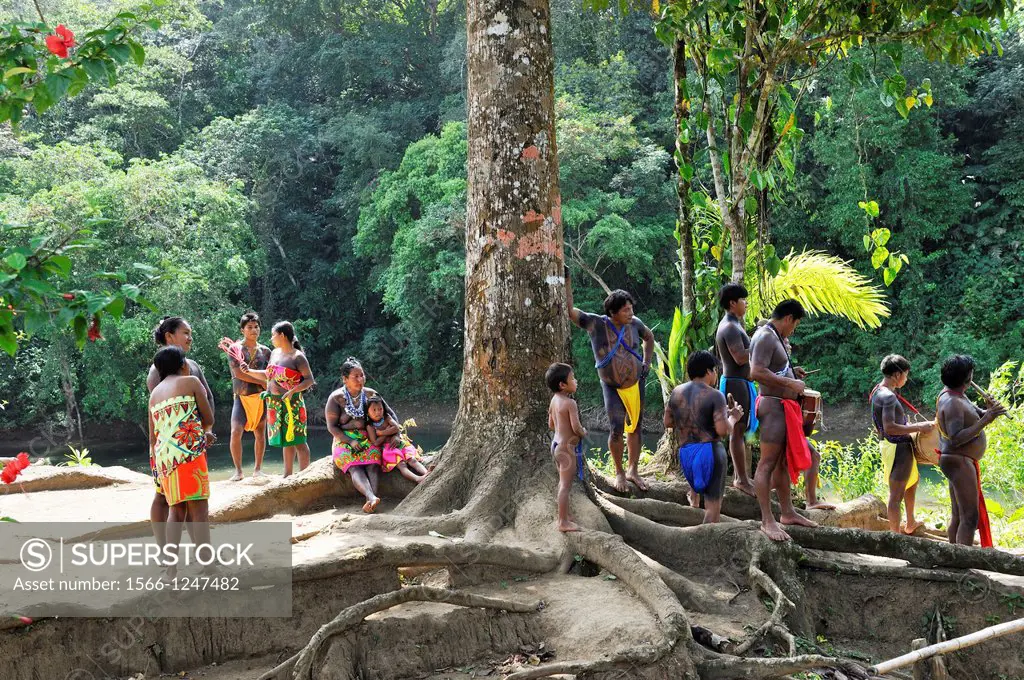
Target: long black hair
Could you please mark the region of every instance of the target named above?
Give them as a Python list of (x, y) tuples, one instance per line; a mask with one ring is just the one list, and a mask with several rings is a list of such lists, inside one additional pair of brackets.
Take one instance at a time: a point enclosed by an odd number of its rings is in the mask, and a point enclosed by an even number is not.
[(296, 350), (302, 350), (301, 345), (297, 339), (294, 327), (289, 321), (279, 321), (273, 326), (272, 331), (274, 333), (279, 333), (285, 336)]
[(174, 346), (167, 346), (159, 350), (154, 357), (153, 363), (160, 377), (161, 381), (170, 375), (179, 374), (185, 364), (186, 360), (184, 351), (180, 347)]
[(165, 316), (162, 320), (155, 328), (153, 332), (153, 336), (155, 341), (158, 346), (163, 347), (167, 345), (166, 334), (177, 332), (179, 328), (187, 323), (184, 318), (177, 316)]

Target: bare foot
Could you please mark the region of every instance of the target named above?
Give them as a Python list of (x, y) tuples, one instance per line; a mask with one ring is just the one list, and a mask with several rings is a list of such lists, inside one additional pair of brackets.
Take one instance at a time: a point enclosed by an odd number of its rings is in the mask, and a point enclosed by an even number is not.
[(691, 507), (698, 508), (700, 507), (700, 495), (692, 490), (687, 492), (687, 496)]
[(626, 480), (633, 483), (635, 485), (642, 491), (648, 491), (648, 488), (646, 484), (636, 471), (632, 471), (626, 475)]
[(615, 489), (621, 493), (628, 491), (629, 487), (627, 481), (627, 479), (624, 472), (620, 471), (616, 473), (616, 479), (614, 485)]
[(807, 504), (807, 509), (830, 510), (835, 510), (837, 506), (833, 504), (821, 501), (815, 501), (817, 502)]
[(362, 508), (363, 512), (369, 514), (374, 513), (380, 502), (380, 498), (374, 498), (374, 499), (365, 503)]
[(907, 535), (913, 535), (916, 531), (920, 527), (924, 526), (924, 523), (919, 521), (914, 520), (914, 521), (905, 526), (901, 526), (901, 532)]
[(762, 521), (760, 529), (764, 533), (772, 540), (777, 541), (786, 541), (790, 540), (790, 537), (773, 519), (769, 522)]
[(809, 527), (818, 527), (817, 523), (796, 513), (785, 513), (780, 516), (779, 522), (784, 525), (795, 525)]
[(733, 480), (732, 486), (741, 492), (751, 497), (756, 497), (755, 491), (752, 483), (748, 480)]
[(228, 481), (234, 482), (239, 481), (243, 479), (243, 473), (240, 471), (236, 470), (234, 474), (230, 477)]
[(583, 530), (575, 522), (571, 521), (563, 522), (559, 522), (558, 529), (562, 532), (577, 532)]

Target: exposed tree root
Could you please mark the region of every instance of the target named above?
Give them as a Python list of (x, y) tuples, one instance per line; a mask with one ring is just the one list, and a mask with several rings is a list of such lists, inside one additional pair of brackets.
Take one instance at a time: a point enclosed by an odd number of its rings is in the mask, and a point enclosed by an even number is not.
[(685, 609), (694, 611), (709, 612), (718, 608), (711, 606), (712, 600), (710, 594), (704, 586), (696, 583), (638, 551), (635, 551), (641, 561), (655, 572), (676, 596)]
[[(826, 558), (820, 553), (807, 552), (798, 562), (798, 567), (839, 574), (862, 577), (875, 577), (905, 579), (939, 582), (958, 583), (964, 581), (965, 573), (938, 569), (927, 569), (902, 565), (846, 563)], [(982, 573), (973, 573), (972, 578), (994, 584), (991, 580)]]
[(817, 655), (806, 655), (778, 658), (763, 658), (759, 659), (720, 655), (708, 652), (703, 660), (697, 662), (701, 680), (759, 680), (763, 678), (775, 678), (799, 672), (817, 669), (834, 668), (841, 670), (850, 677), (860, 680), (870, 677), (866, 671), (856, 663), (837, 658)]
[(789, 655), (793, 657), (796, 653), (796, 645), (794, 636), (788, 631), (783, 622), (786, 615), (795, 609), (795, 605), (781, 590), (778, 586), (760, 567), (761, 552), (757, 551), (753, 554), (750, 564), (748, 573), (752, 583), (760, 588), (774, 600), (774, 607), (770, 616), (763, 625), (751, 634), (732, 651), (736, 655), (742, 655), (749, 651), (760, 637), (769, 633), (777, 634), (787, 645)]
[(441, 602), (464, 607), (477, 607), (523, 613), (537, 611), (544, 604), (538, 601), (524, 602), (489, 597), (457, 591), (421, 586), (412, 586), (399, 590), (379, 595), (345, 609), (332, 620), (320, 628), (300, 652), (261, 676), (258, 680), (268, 680), (281, 677), (291, 671), (291, 677), (303, 680), (314, 680), (313, 674), (317, 656), (322, 648), (330, 638), (361, 623), (367, 616), (408, 602), (417, 601)]
[(905, 560), (914, 566), (925, 568), (940, 567), (962, 569), (974, 569), (1016, 575), (1024, 575), (1024, 557), (1018, 556), (998, 550), (948, 544), (913, 536), (902, 536), (889, 532), (873, 532), (856, 529), (786, 527), (787, 531), (796, 543), (804, 547), (835, 552), (868, 554)]
[(294, 578), (298, 580), (311, 580), (386, 568), (396, 568), (404, 566), (430, 566), (445, 567), (471, 565), (495, 566), (534, 573), (543, 573), (554, 571), (559, 563), (559, 554), (537, 552), (501, 544), (491, 544), (483, 545), (465, 542), (444, 544), (426, 543), (410, 543), (399, 546), (371, 545), (352, 549), (336, 562), (298, 565), (293, 568)]
[[(696, 526), (702, 524), (704, 520), (705, 512), (701, 509), (688, 506), (683, 506), (676, 503), (647, 498), (638, 499), (619, 497), (601, 492), (602, 496), (608, 501), (626, 510), (655, 522), (665, 522), (680, 526)], [(734, 522), (739, 520), (722, 515), (721, 522)]]

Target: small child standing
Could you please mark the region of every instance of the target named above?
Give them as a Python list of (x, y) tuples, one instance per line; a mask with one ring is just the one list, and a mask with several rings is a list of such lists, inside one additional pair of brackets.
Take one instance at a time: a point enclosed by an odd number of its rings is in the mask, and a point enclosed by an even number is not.
[(559, 475), (559, 483), (557, 492), (558, 528), (561, 532), (580, 531), (580, 527), (574, 522), (569, 513), (569, 496), (573, 480), (577, 475), (577, 471), (582, 474), (582, 455), (583, 439), (587, 433), (580, 423), (578, 407), (572, 397), (578, 386), (571, 366), (562, 363), (554, 363), (548, 369), (545, 376), (546, 383), (553, 393), (549, 408), (549, 428), (554, 431), (552, 446), (552, 453)]
[(367, 414), (370, 420), (367, 426), (367, 433), (370, 443), (382, 449), (382, 468), (385, 473), (397, 468), (403, 476), (418, 484), (422, 482), (428, 471), (419, 460), (417, 451), (402, 433), (398, 424), (386, 411), (382, 399), (378, 396), (373, 396), (367, 399)]

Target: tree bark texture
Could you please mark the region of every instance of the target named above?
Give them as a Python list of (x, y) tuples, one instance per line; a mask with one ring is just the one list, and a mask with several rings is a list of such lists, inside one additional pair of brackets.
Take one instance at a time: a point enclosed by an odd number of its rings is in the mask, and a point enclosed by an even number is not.
[(677, 171), (676, 184), (678, 203), (678, 225), (680, 261), (682, 311), (692, 317), (696, 312), (695, 271), (695, 259), (693, 245), (693, 231), (692, 210), (690, 200), (690, 181), (684, 177), (681, 171), (681, 165), (686, 164), (693, 169), (692, 143), (689, 139), (690, 101), (687, 91), (687, 62), (685, 41), (681, 36), (676, 39), (674, 50), (674, 107), (676, 127), (676, 165)]

